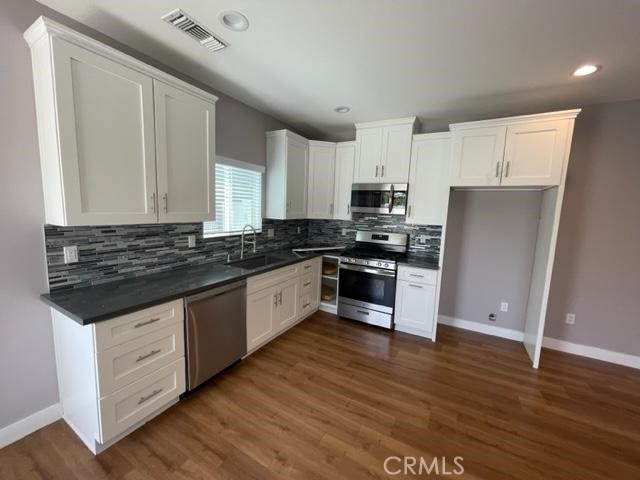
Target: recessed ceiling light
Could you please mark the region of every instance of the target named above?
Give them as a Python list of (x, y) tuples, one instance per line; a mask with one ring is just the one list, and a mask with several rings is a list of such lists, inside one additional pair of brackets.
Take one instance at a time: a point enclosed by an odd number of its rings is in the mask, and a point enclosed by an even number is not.
[(339, 106), (334, 109), (335, 112), (343, 114), (346, 113), (350, 112), (351, 109), (347, 106)]
[(590, 64), (586, 64), (581, 66), (574, 71), (572, 75), (575, 76), (585, 76), (590, 75), (600, 70), (603, 67), (596, 65)]
[(221, 12), (218, 17), (219, 21), (226, 27), (231, 30), (236, 31), (244, 31), (248, 29), (249, 25), (249, 21), (244, 15), (237, 11), (233, 10), (226, 10)]

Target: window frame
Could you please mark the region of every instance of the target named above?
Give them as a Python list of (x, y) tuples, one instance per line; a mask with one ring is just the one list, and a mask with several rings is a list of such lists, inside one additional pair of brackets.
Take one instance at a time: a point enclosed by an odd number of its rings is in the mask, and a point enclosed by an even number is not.
[[(258, 165), (224, 156), (216, 155), (216, 161), (214, 165), (214, 171), (215, 173), (215, 167), (219, 164), (252, 171), (260, 173), (261, 199), (260, 214), (261, 220), (261, 224), (259, 228), (256, 228), (256, 233), (262, 233), (262, 224), (264, 220), (265, 206), (265, 179), (266, 169), (263, 165)], [(240, 236), (242, 232), (230, 232), (206, 233), (204, 224), (208, 222), (203, 222), (203, 239), (208, 239), (226, 237)], [(215, 189), (215, 179), (216, 177), (214, 173), (214, 187)], [(215, 192), (214, 194), (214, 204), (215, 202)]]

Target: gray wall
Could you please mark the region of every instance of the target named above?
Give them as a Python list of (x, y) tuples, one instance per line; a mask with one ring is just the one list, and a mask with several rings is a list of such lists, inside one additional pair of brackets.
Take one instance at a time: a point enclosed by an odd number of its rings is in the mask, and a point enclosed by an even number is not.
[[(30, 54), (22, 33), (38, 16), (44, 14), (131, 53), (131, 50), (31, 0), (0, 0), (0, 103), (3, 113), (0, 119), (0, 145), (2, 145), (0, 167), (0, 224), (2, 228), (0, 251), (0, 381), (0, 428), (57, 402), (58, 398), (50, 317), (48, 309), (37, 297), (47, 290), (43, 225), (44, 221)], [(284, 124), (216, 91), (220, 98), (217, 107), (217, 153), (257, 164), (265, 164), (265, 130), (285, 128)]]
[[(451, 194), (446, 236), (440, 314), (481, 323), (518, 330), (523, 329), (531, 276), (541, 198), (540, 192), (455, 191)], [(509, 311), (505, 313), (499, 311), (502, 301), (509, 303)], [(487, 316), (494, 312), (498, 319), (491, 323)]]
[[(545, 335), (568, 341), (636, 355), (640, 355), (640, 100), (625, 102), (586, 107), (577, 118), (561, 219)], [(567, 311), (576, 314), (576, 325), (565, 325), (564, 320)]]

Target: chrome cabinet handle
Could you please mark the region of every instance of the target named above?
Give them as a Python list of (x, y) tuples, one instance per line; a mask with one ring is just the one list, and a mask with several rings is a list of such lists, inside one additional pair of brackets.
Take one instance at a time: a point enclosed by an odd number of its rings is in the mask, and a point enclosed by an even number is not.
[(154, 397), (163, 391), (163, 388), (162, 388), (154, 390), (151, 394), (150, 394), (146, 396), (140, 397), (139, 402), (138, 400), (138, 405), (140, 405), (145, 402)]
[(302, 285), (305, 287), (306, 287), (312, 284), (310, 283), (312, 282), (307, 282)]
[(156, 213), (156, 192), (153, 192), (152, 194), (151, 201), (151, 205), (152, 213)]
[(162, 351), (161, 349), (155, 349), (150, 352), (146, 354), (138, 356), (136, 360), (136, 363), (142, 361), (155, 355), (156, 355)]
[(381, 175), (379, 176), (384, 177), (384, 170), (385, 166), (383, 164), (381, 167)]
[(422, 289), (423, 287), (419, 285), (413, 284), (407, 284), (410, 286), (414, 288), (417, 288)]
[(350, 214), (350, 204), (347, 204), (347, 214)]
[(309, 307), (310, 305), (310, 303), (307, 303), (303, 305), (303, 309)]
[(168, 194), (166, 193), (163, 194), (164, 208), (164, 212), (167, 213), (168, 211)]
[(409, 274), (409, 276), (414, 277), (420, 278), (424, 278), (424, 276), (423, 275), (415, 274)]
[(275, 294), (274, 297), (274, 306), (277, 306), (278, 304), (278, 294)]
[(408, 212), (407, 216), (410, 217), (411, 217), (412, 206), (410, 204), (408, 207)]
[(375, 177), (378, 177), (379, 165), (376, 165), (376, 170)]
[(155, 317), (157, 318), (152, 318), (148, 320), (134, 324), (134, 328), (138, 328), (143, 327), (156, 322), (161, 320), (160, 319), (159, 317)]
[(361, 310), (357, 310), (357, 312), (365, 315), (369, 316), (369, 312)]
[(330, 214), (333, 215), (334, 211), (334, 205), (332, 202), (330, 205)]
[(506, 167), (505, 177), (509, 177), (510, 173), (510, 163), (512, 162), (508, 161)]
[(304, 268), (306, 270), (310, 269), (311, 267), (312, 269), (312, 265), (305, 265)]
[(279, 304), (282, 305), (282, 290), (279, 294)]
[(497, 162), (496, 164), (496, 168), (495, 177), (498, 178), (499, 178), (500, 164), (500, 162)]

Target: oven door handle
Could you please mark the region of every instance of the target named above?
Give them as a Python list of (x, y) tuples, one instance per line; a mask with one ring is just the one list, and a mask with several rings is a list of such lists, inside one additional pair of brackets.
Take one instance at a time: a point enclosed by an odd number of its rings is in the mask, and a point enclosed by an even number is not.
[(361, 266), (353, 265), (345, 265), (341, 264), (340, 269), (355, 271), (373, 274), (376, 275), (390, 277), (396, 277), (395, 272), (391, 271), (375, 269)]

